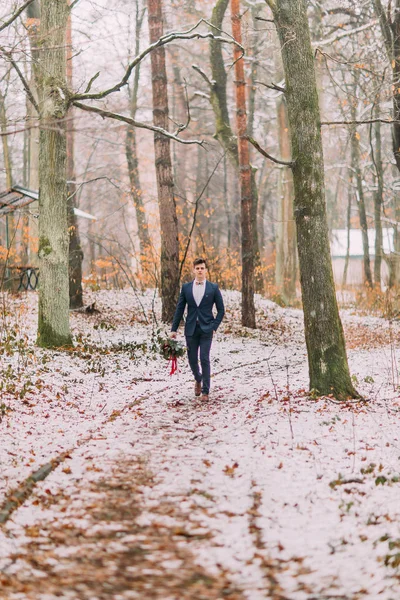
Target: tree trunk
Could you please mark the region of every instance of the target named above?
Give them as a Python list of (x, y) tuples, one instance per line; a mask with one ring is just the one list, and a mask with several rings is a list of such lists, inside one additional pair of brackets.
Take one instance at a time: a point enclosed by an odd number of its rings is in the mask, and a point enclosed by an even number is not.
[[(68, 220), (69, 242), (69, 296), (71, 309), (83, 307), (82, 272), (83, 251), (81, 247), (79, 231), (78, 220), (74, 210), (77, 205), (77, 190), (75, 182), (74, 143), (74, 132), (73, 109), (71, 109), (68, 116), (67, 131), (67, 160), (68, 202)], [(73, 78), (72, 51), (72, 39), (71, 16), (69, 16), (67, 26), (67, 54), (66, 58), (67, 62), (67, 83), (69, 88), (72, 89)], [(68, 0), (69, 5), (72, 0)]]
[[(125, 144), (125, 152), (127, 161), (131, 193), (135, 209), (138, 232), (140, 252), (140, 263), (143, 273), (148, 269), (152, 260), (152, 248), (149, 233), (145, 209), (143, 201), (141, 185), (139, 175), (139, 165), (137, 147), (136, 129), (128, 126), (127, 130)], [(130, 93), (130, 115), (132, 119), (136, 118), (140, 69), (140, 62), (135, 69), (132, 91)], [(135, 45), (135, 57), (140, 53), (140, 39), (144, 13), (139, 14), (139, 9), (138, 0), (136, 0)]]
[[(254, 255), (252, 201), (252, 182), (249, 149), (249, 143), (247, 139), (246, 88), (243, 59), (239, 48), (234, 45), (234, 52), (236, 95), (236, 118), (238, 141), (238, 159), (240, 179), (241, 209), (242, 251), (242, 325), (251, 328), (256, 328), (254, 297)], [(238, 43), (242, 45), (242, 39), (239, 0), (231, 0), (232, 35)]]
[[(350, 134), (351, 136), (351, 163), (354, 167), (355, 171), (357, 190), (357, 203), (359, 215), (360, 225), (362, 233), (363, 253), (364, 277), (364, 283), (371, 288), (373, 287), (369, 251), (368, 231), (363, 184), (363, 180), (360, 162), (360, 136), (355, 126), (352, 126)], [(351, 106), (351, 119), (355, 122), (357, 115), (356, 111), (357, 85), (358, 74), (353, 91), (354, 95)]]
[(326, 211), (323, 153), (320, 125), (320, 116), (312, 50), (306, 10), (306, 0), (267, 0), (273, 12), (280, 41), (286, 82), (286, 94), (294, 163), (293, 174), (295, 193), (295, 213), (306, 340), (309, 364), (310, 386), (321, 394), (331, 394), (340, 399), (359, 397), (352, 384), (348, 367), (343, 330), (338, 311), (330, 253)]
[(372, 277), (369, 253), (368, 228), (365, 205), (362, 174), (360, 164), (360, 157), (359, 134), (354, 126), (351, 133), (351, 149), (354, 160), (355, 171), (357, 190), (357, 201), (360, 224), (362, 234), (363, 254), (364, 276), (364, 283), (372, 289)]
[[(7, 119), (5, 102), (5, 98), (0, 91), (0, 130), (3, 135), (2, 140), (3, 156), (6, 179), (6, 187), (9, 191), (12, 186), (12, 169), (11, 154), (8, 141), (7, 130)], [(15, 233), (15, 226), (13, 213), (6, 214), (6, 236), (5, 243), (8, 255), (5, 269), (2, 274), (2, 279), (4, 279), (4, 288), (9, 290), (12, 286), (11, 273), (9, 268), (10, 260), (9, 252)]]
[(40, 141), (39, 174), (40, 191), (39, 202), (40, 217), (39, 222), (39, 253), (40, 267), (39, 318), (37, 344), (43, 347), (61, 347), (72, 343), (69, 324), (68, 232), (67, 207), (66, 160), (66, 125), (65, 120), (67, 109), (65, 94), (66, 88), (66, 33), (69, 10), (66, 0), (42, 0), (41, 7), (40, 55), (38, 84), (40, 105)]
[[(36, 125), (39, 117), (35, 108), (32, 104), (30, 100), (26, 97), (26, 130), (24, 133), (24, 185), (31, 190), (39, 190), (39, 129)], [(37, 42), (40, 26), (40, 8), (39, 1), (36, 0), (28, 6), (26, 11), (27, 17), (25, 24), (27, 30), (32, 58), (32, 66), (29, 86), (34, 97), (38, 102), (38, 93), (36, 80), (38, 67), (39, 51), (37, 47)], [(21, 250), (21, 260), (24, 265), (29, 265), (33, 262), (32, 258), (33, 252), (31, 246), (31, 226), (34, 221), (27, 212), (23, 214), (23, 230)]]
[[(296, 228), (294, 220), (293, 206), (294, 192), (292, 171), (287, 167), (282, 167), (279, 171), (278, 193), (279, 197), (278, 220), (276, 235), (276, 285), (284, 303), (288, 305), (294, 302), (296, 295), (296, 279), (297, 261), (296, 238)], [(287, 109), (285, 97), (281, 95), (277, 101), (278, 131), (280, 154), (282, 160), (289, 162), (292, 158), (292, 152), (289, 133)]]
[[(377, 189), (374, 193), (374, 212), (375, 234), (375, 251), (374, 274), (374, 282), (376, 287), (380, 290), (381, 288), (381, 275), (382, 253), (383, 240), (382, 229), (382, 222), (381, 217), (383, 201), (383, 176), (382, 153), (381, 126), (381, 122), (376, 122), (374, 125), (375, 137), (375, 149), (374, 154), (375, 178)], [(376, 104), (375, 113), (375, 118), (379, 118), (380, 114), (379, 99)]]
[(342, 280), (342, 287), (344, 288), (347, 284), (347, 277), (348, 269), (350, 258), (350, 249), (351, 227), (351, 211), (353, 190), (352, 186), (353, 182), (353, 164), (349, 174), (348, 191), (348, 200), (346, 220), (347, 235), (346, 244), (346, 252), (344, 268)]
[[(161, 230), (161, 279), (162, 321), (167, 322), (172, 321), (179, 289), (179, 252), (178, 229), (175, 198), (174, 197), (170, 147), (170, 139), (156, 132), (154, 136), (155, 159)], [(165, 58), (165, 49), (161, 47), (151, 52), (151, 66), (153, 101), (153, 119), (156, 126), (168, 130), (168, 103), (167, 82)], [(148, 19), (151, 44), (155, 42), (163, 35), (162, 6), (162, 0), (148, 0)]]
[[(239, 155), (237, 140), (231, 128), (227, 100), (227, 77), (220, 42), (211, 39), (210, 44), (210, 57), (212, 76), (211, 75), (210, 100), (215, 117), (216, 137), (226, 152), (228, 157), (240, 179)], [(252, 206), (251, 212), (252, 224), (253, 252), (253, 261), (256, 273), (255, 280), (255, 290), (261, 292), (263, 289), (263, 285), (257, 227), (253, 226), (257, 221), (258, 201), (257, 187), (255, 179), (255, 171), (251, 168)], [(212, 13), (211, 23), (218, 29), (222, 29), (223, 20), (230, 0), (217, 0)]]
[[(380, 23), (381, 30), (385, 45), (388, 60), (392, 73), (392, 86), (393, 116), (392, 133), (393, 153), (398, 171), (400, 172), (400, 0), (395, 0), (393, 11), (393, 15), (390, 21), (380, 0), (373, 0), (374, 8)], [(397, 226), (394, 232), (394, 253), (390, 259), (390, 277), (389, 284), (390, 286), (398, 284), (400, 280), (400, 263), (399, 259), (400, 251), (400, 233)], [(398, 195), (394, 195), (394, 215), (396, 222), (400, 222), (400, 203)]]

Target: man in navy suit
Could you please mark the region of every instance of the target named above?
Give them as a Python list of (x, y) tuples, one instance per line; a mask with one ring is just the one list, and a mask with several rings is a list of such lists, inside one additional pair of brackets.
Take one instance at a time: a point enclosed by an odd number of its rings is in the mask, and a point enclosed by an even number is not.
[[(193, 264), (195, 279), (191, 282), (183, 285), (180, 293), (171, 329), (171, 337), (176, 339), (176, 334), (186, 306), (188, 307), (185, 328), (185, 333), (189, 364), (195, 378), (195, 396), (202, 394), (202, 400), (208, 400), (210, 387), (210, 351), (214, 332), (216, 331), (222, 320), (225, 312), (222, 296), (217, 284), (213, 284), (206, 279), (207, 269), (205, 259), (197, 258)], [(214, 303), (217, 309), (217, 316), (213, 316), (213, 310)], [(200, 353), (201, 372), (200, 374), (198, 359)]]

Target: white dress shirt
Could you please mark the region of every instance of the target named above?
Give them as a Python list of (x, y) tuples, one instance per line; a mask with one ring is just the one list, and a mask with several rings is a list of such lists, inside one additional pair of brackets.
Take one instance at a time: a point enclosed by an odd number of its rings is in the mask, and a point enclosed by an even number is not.
[(196, 278), (193, 282), (193, 296), (197, 306), (199, 306), (202, 300), (205, 293), (206, 283), (206, 279), (202, 282), (197, 282)]

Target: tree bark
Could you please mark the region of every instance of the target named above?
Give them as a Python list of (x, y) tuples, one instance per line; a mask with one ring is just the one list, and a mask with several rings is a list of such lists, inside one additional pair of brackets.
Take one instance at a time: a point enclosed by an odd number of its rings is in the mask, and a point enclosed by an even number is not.
[[(383, 201), (383, 176), (382, 153), (381, 126), (380, 122), (377, 121), (374, 126), (375, 138), (374, 164), (375, 166), (375, 178), (377, 189), (374, 193), (374, 211), (375, 233), (375, 251), (374, 274), (374, 282), (376, 287), (380, 290), (381, 288), (381, 276), (382, 254), (383, 239), (382, 230), (382, 222), (381, 218)], [(375, 116), (379, 118), (379, 100), (376, 105)]]
[[(69, 290), (70, 308), (75, 309), (83, 306), (82, 273), (82, 269), (83, 253), (80, 240), (78, 220), (74, 210), (77, 205), (77, 191), (75, 182), (74, 137), (74, 131), (73, 108), (69, 112), (68, 116), (67, 131), (67, 154), (68, 208), (69, 253)], [(69, 16), (67, 26), (67, 47), (67, 54), (66, 58), (67, 62), (67, 82), (68, 86), (72, 91), (73, 77), (72, 52), (72, 39), (71, 16)], [(72, 1), (68, 0), (68, 6)]]
[[(24, 133), (24, 185), (31, 190), (39, 190), (39, 128), (36, 127), (39, 115), (34, 107), (28, 97), (26, 97), (26, 121), (27, 127)], [(35, 0), (26, 10), (27, 18), (25, 24), (27, 31), (32, 59), (31, 64), (31, 72), (29, 85), (33, 96), (38, 103), (38, 93), (36, 80), (39, 51), (37, 47), (37, 41), (40, 25), (40, 5), (38, 0)], [(30, 230), (33, 221), (28, 212), (23, 214), (23, 230), (21, 250), (21, 258), (23, 264), (28, 265), (32, 263), (33, 253), (31, 246)]]
[(352, 384), (347, 361), (344, 336), (337, 305), (331, 260), (326, 211), (323, 152), (320, 125), (320, 116), (312, 50), (308, 24), (305, 0), (267, 0), (272, 10), (280, 41), (286, 82), (286, 94), (294, 163), (293, 174), (295, 193), (295, 213), (306, 340), (309, 364), (310, 386), (321, 394), (331, 394), (340, 399), (359, 397)]
[[(400, 172), (400, 0), (394, 0), (393, 16), (390, 21), (380, 0), (373, 0), (374, 9), (379, 20), (388, 60), (392, 73), (392, 90), (393, 112), (392, 135), (393, 153), (398, 171)], [(394, 253), (391, 257), (390, 262), (390, 286), (398, 284), (400, 280), (400, 263), (399, 259), (400, 251), (400, 233), (397, 226), (394, 232)], [(395, 222), (400, 222), (400, 202), (398, 196), (395, 194), (394, 203)]]
[[(231, 128), (227, 100), (227, 77), (220, 42), (214, 40), (210, 40), (211, 83), (210, 88), (210, 100), (215, 117), (216, 137), (226, 152), (229, 159), (240, 179), (238, 141)], [(255, 268), (255, 279), (254, 284), (255, 290), (261, 292), (263, 288), (263, 282), (257, 229), (258, 195), (254, 169), (251, 169), (252, 205), (251, 213), (252, 225), (253, 253), (253, 261)], [(217, 0), (212, 13), (211, 23), (218, 29), (222, 29), (223, 20), (230, 0)], [(242, 312), (242, 321), (244, 316)]]
[[(143, 201), (142, 191), (139, 174), (139, 164), (137, 148), (136, 128), (128, 126), (126, 135), (125, 146), (125, 152), (127, 161), (131, 193), (135, 209), (139, 240), (140, 262), (143, 274), (148, 269), (152, 260), (152, 248), (149, 234), (145, 208)], [(140, 63), (135, 70), (132, 89), (130, 93), (129, 103), (130, 105), (130, 115), (132, 119), (136, 118), (137, 107), (138, 103), (138, 92), (140, 72)], [(139, 9), (138, 0), (136, 0), (135, 45), (135, 55), (138, 56), (140, 49), (140, 39), (144, 13), (139, 14)]]
[[(251, 328), (256, 328), (254, 297), (255, 286), (254, 279), (254, 254), (252, 200), (252, 183), (249, 146), (247, 137), (246, 86), (244, 70), (244, 62), (239, 48), (234, 45), (234, 52), (236, 95), (236, 119), (238, 142), (238, 160), (240, 180), (241, 209), (242, 251), (242, 325)], [(231, 0), (232, 35), (238, 43), (242, 44), (240, 5), (239, 0)]]
[[(7, 135), (5, 135), (7, 130), (7, 118), (5, 102), (5, 97), (0, 91), (0, 130), (3, 134), (2, 139), (3, 156), (6, 179), (6, 187), (9, 191), (12, 186), (12, 167), (11, 154)], [(9, 268), (10, 258), (9, 251), (11, 247), (13, 238), (15, 237), (15, 225), (13, 212), (6, 215), (6, 234), (5, 245), (7, 249), (7, 261), (5, 265), (5, 269), (2, 275), (2, 279), (4, 279), (4, 289), (11, 289), (12, 287), (11, 273)]]
[(346, 239), (346, 252), (344, 268), (342, 280), (342, 287), (345, 288), (347, 284), (347, 276), (350, 258), (350, 251), (351, 229), (351, 211), (353, 191), (353, 163), (349, 172), (348, 190), (347, 188), (348, 199), (346, 219), (347, 238)]
[[(155, 160), (161, 231), (161, 279), (162, 321), (167, 322), (172, 321), (179, 289), (179, 251), (178, 228), (171, 161), (170, 140), (159, 133), (154, 133)], [(153, 119), (155, 125), (168, 130), (168, 98), (165, 53), (164, 47), (160, 47), (151, 53), (151, 66), (153, 101)], [(148, 19), (151, 44), (155, 42), (163, 35), (162, 6), (162, 0), (148, 0)]]
[(43, 347), (59, 347), (72, 344), (69, 322), (68, 234), (66, 168), (66, 124), (65, 119), (67, 111), (66, 89), (66, 33), (69, 10), (67, 0), (42, 0), (41, 7), (40, 55), (38, 85), (40, 106), (39, 205), (40, 214), (39, 225), (39, 250), (40, 274), (38, 338), (36, 343)]
[[(296, 295), (296, 279), (297, 261), (296, 238), (296, 226), (294, 221), (293, 202), (294, 197), (293, 176), (290, 168), (282, 167), (279, 171), (278, 193), (279, 197), (278, 220), (276, 235), (276, 285), (284, 303), (288, 305), (294, 302)], [(283, 94), (277, 99), (278, 130), (280, 154), (281, 160), (290, 161), (292, 157), (286, 101)]]
[(351, 150), (353, 158), (352, 162), (355, 168), (356, 183), (357, 187), (357, 204), (358, 208), (360, 225), (362, 234), (363, 254), (364, 276), (364, 283), (371, 288), (373, 287), (369, 251), (368, 230), (368, 226), (366, 214), (365, 202), (363, 186), (363, 181), (360, 163), (360, 152), (359, 135), (355, 127), (353, 127), (351, 133)]

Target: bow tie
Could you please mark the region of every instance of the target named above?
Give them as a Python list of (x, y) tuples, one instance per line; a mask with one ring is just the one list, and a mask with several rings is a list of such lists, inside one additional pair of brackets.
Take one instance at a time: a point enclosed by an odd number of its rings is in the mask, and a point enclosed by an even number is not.
[(196, 285), (203, 285), (204, 283), (205, 282), (200, 282), (196, 281)]

